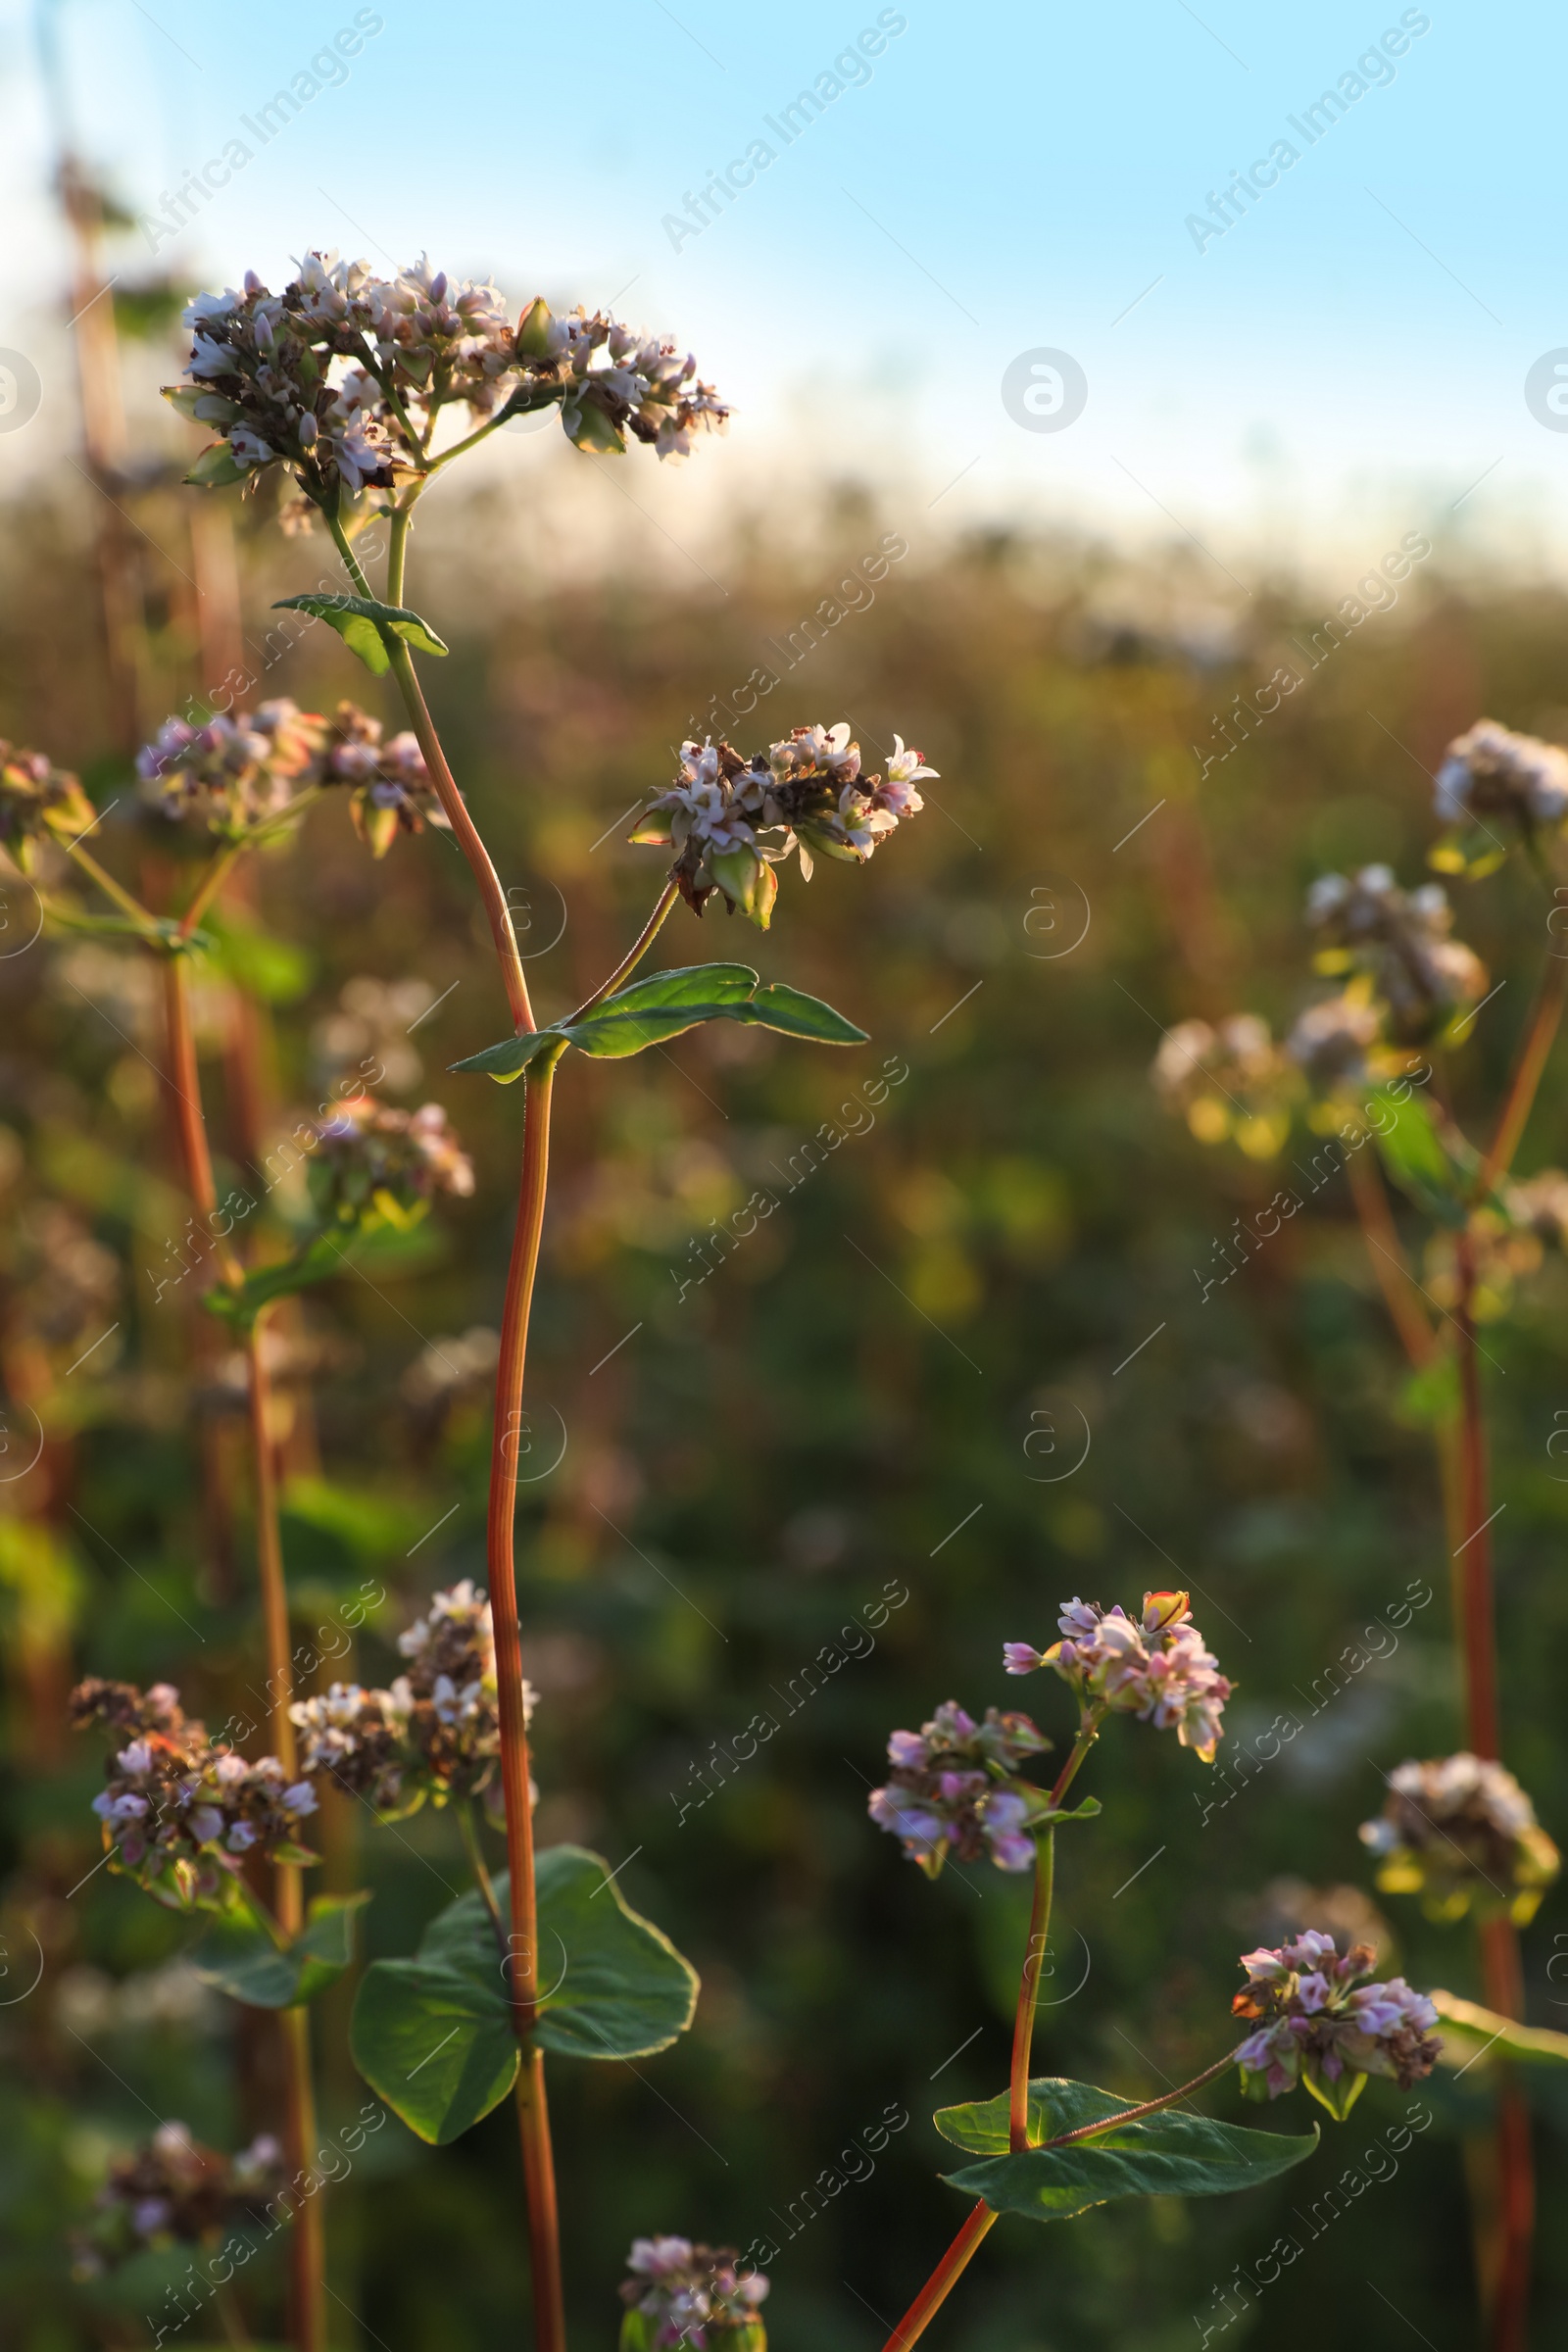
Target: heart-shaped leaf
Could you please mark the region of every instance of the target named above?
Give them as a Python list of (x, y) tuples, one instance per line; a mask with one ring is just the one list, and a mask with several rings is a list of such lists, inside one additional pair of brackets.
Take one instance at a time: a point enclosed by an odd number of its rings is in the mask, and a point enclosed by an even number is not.
[(302, 611), (326, 621), (373, 674), (384, 675), (391, 664), (383, 637), (388, 631), (424, 653), (443, 657), (449, 650), (417, 613), (408, 609), (344, 594), (314, 593), (277, 601), (272, 609)]
[(366, 1889), (346, 1896), (318, 1895), (309, 1904), (306, 1925), (296, 1938), (280, 1943), (252, 1911), (232, 1911), (217, 1921), (190, 1955), (200, 1978), (244, 2004), (277, 2010), (308, 2001), (339, 1980), (354, 1958), (354, 1914), (372, 1898)]
[(1446, 2062), (1469, 2065), (1484, 2054), (1495, 2054), (1527, 2063), (1553, 2066), (1568, 2064), (1568, 2034), (1547, 2029), (1532, 2029), (1481, 2005), (1437, 1988), (1430, 1996), (1445, 2027), (1443, 2055)]
[[(1069, 2219), (1114, 2198), (1152, 2194), (1215, 2195), (1256, 2186), (1309, 2157), (1319, 2142), (1318, 2129), (1303, 2136), (1258, 2132), (1169, 2109), (1062, 2148), (1036, 2146), (1016, 2154), (1008, 2152), (1008, 2097), (942, 2110), (933, 2121), (944, 2136), (985, 2159), (944, 2179), (964, 2193), (984, 2199), (993, 2209), (1046, 2222)], [(1029, 2083), (1029, 2131), (1045, 2139), (1123, 2113), (1130, 2101), (1088, 2084), (1046, 2077)]]
[[(488, 2113), (510, 2090), (519, 2063), (501, 1952), (486, 1906), (474, 1890), (448, 1907), (427, 1927), (415, 1959), (372, 1963), (361, 1984), (351, 2026), (352, 2054), (368, 2082), (420, 2137), (444, 2145)], [(606, 2059), (647, 2056), (668, 2046), (692, 2021), (698, 1977), (662, 1933), (627, 1907), (603, 1859), (579, 1847), (543, 1849), (536, 1858), (540, 1987), (535, 2037), (542, 2048), (562, 2054)], [(495, 1886), (505, 1918), (510, 1883), (504, 1873)]]
[(760, 985), (758, 973), (741, 964), (715, 963), (671, 969), (631, 984), (576, 1020), (508, 1039), (451, 1066), (456, 1071), (475, 1071), (509, 1084), (549, 1047), (572, 1046), (596, 1058), (624, 1058), (710, 1020), (726, 1019), (764, 1027), (814, 1042), (847, 1046), (866, 1042), (866, 1034), (825, 1003), (782, 983)]

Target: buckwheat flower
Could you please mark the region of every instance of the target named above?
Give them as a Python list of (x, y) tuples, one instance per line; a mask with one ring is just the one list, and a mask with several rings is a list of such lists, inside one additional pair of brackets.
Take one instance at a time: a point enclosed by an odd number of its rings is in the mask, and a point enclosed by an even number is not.
[(1436, 777), (1435, 812), (1446, 822), (1485, 825), (1501, 817), (1526, 835), (1559, 827), (1568, 813), (1568, 752), (1553, 744), (1514, 732), (1493, 720), (1483, 719), (1449, 744)]
[(233, 840), (280, 815), (317, 778), (325, 737), (325, 721), (284, 698), (262, 704), (253, 713), (218, 714), (199, 724), (173, 715), (137, 755), (136, 765), (147, 802), (172, 820), (193, 814), (205, 820), (210, 830)]
[(401, 831), (416, 835), (427, 824), (449, 831), (449, 821), (432, 785), (416, 737), (405, 730), (383, 744), (381, 722), (346, 701), (338, 706), (327, 731), (321, 781), (327, 785), (343, 784), (350, 787), (350, 813), (357, 832), (378, 859), (386, 854)]
[(924, 807), (913, 780), (936, 773), (898, 739), (888, 777), (861, 774), (861, 754), (847, 722), (799, 729), (747, 761), (728, 742), (683, 743), (679, 775), (668, 791), (652, 801), (630, 837), (635, 843), (675, 849), (669, 875), (698, 914), (714, 890), (766, 929), (777, 886), (775, 868), (794, 853), (805, 880), (811, 877), (815, 853), (862, 864), (899, 823)]
[(1331, 975), (1357, 971), (1366, 974), (1387, 1015), (1392, 1036), (1403, 1045), (1422, 1042), (1487, 991), (1488, 972), (1471, 949), (1451, 938), (1452, 913), (1442, 886), (1433, 882), (1407, 892), (1398, 887), (1391, 867), (1374, 863), (1348, 878), (1335, 873), (1318, 878), (1307, 896), (1307, 919), (1327, 943), (1315, 957), (1316, 968)]
[(472, 1163), (439, 1104), (428, 1103), (412, 1112), (364, 1093), (341, 1099), (328, 1117), (313, 1122), (318, 1145), (311, 1161), (309, 1183), (317, 1213), (326, 1221), (368, 1230), (382, 1222), (404, 1231), (421, 1219), (439, 1192), (466, 1199), (475, 1191)]
[(1539, 1824), (1532, 1801), (1513, 1775), (1498, 1763), (1463, 1751), (1447, 1757), (1400, 1764), (1390, 1776), (1383, 1814), (1361, 1826), (1360, 1838), (1381, 1861), (1377, 1884), (1382, 1891), (1419, 1893), (1429, 1916), (1450, 1922), (1472, 1911), (1482, 1919), (1507, 1915), (1520, 1925), (1528, 1924), (1562, 1865), (1557, 1846)]
[(1306, 1007), (1298, 1018), (1284, 1046), (1284, 1053), (1300, 1067), (1316, 1093), (1330, 1095), (1347, 1082), (1359, 1084), (1367, 1079), (1367, 1054), (1380, 1042), (1384, 1018), (1377, 1006), (1347, 992)]
[[(500, 1719), (492, 1620), (488, 1598), (467, 1580), (432, 1596), (427, 1612), (398, 1638), (407, 1669), (385, 1690), (334, 1684), (326, 1695), (294, 1702), (290, 1713), (300, 1733), (304, 1769), (324, 1772), (350, 1793), (366, 1797), (384, 1818), (397, 1818), (422, 1806), (495, 1790), (494, 1773), (500, 1752)], [(535, 1693), (524, 1684), (524, 1721), (531, 1721)]]
[(1507, 1204), (1512, 1216), (1542, 1241), (1550, 1243), (1559, 1249), (1568, 1249), (1568, 1173), (1549, 1167), (1509, 1188), (1507, 1194)]
[(1018, 1777), (1020, 1766), (1051, 1746), (1027, 1716), (991, 1709), (979, 1724), (956, 1702), (949, 1701), (916, 1733), (895, 1732), (887, 1743), (891, 1770), (886, 1786), (871, 1792), (867, 1807), (873, 1822), (901, 1839), (908, 1856), (935, 1880), (950, 1853), (966, 1862), (989, 1857), (998, 1868), (1014, 1872), (1032, 1867), (1037, 1849), (1029, 1826), (1046, 1808), (1042, 1791)]
[(236, 2224), (261, 2217), (283, 2184), (288, 2172), (277, 2140), (265, 2134), (230, 2158), (197, 2141), (183, 2123), (167, 2121), (136, 2150), (111, 2159), (106, 2182), (96, 2197), (94, 2224), (73, 2241), (78, 2276), (93, 2276), (152, 2246), (212, 2243)]
[(25, 875), (35, 870), (40, 847), (46, 843), (61, 845), (72, 842), (92, 829), (96, 814), (75, 774), (54, 767), (46, 757), (0, 740), (0, 844)]
[(1335, 1937), (1311, 1930), (1285, 1946), (1244, 1954), (1239, 1964), (1248, 1973), (1248, 1985), (1233, 1998), (1233, 2013), (1257, 2025), (1235, 2053), (1246, 2096), (1272, 2099), (1301, 2083), (1339, 2120), (1345, 2120), (1370, 2075), (1386, 2076), (1406, 2090), (1432, 2071), (1442, 2044), (1429, 2031), (1439, 2020), (1434, 2004), (1399, 1978), (1368, 1984), (1377, 1960), (1372, 1946), (1353, 1943), (1342, 1956)]
[(1194, 1136), (1206, 1145), (1233, 1138), (1250, 1156), (1266, 1159), (1282, 1147), (1290, 1128), (1290, 1102), (1300, 1082), (1260, 1016), (1237, 1012), (1214, 1024), (1194, 1018), (1179, 1023), (1166, 1033), (1150, 1068), (1151, 1081), (1165, 1109), (1183, 1117)]
[(665, 2352), (666, 2347), (691, 2346), (694, 2352), (765, 2352), (766, 2337), (757, 2312), (770, 2289), (767, 2278), (755, 2270), (741, 2276), (737, 2251), (730, 2247), (710, 2247), (674, 2235), (634, 2239), (627, 2258), (628, 2277), (618, 2290), (627, 2307), (620, 2337), (621, 2352)]
[(1221, 1712), (1234, 1688), (1191, 1622), (1187, 1593), (1183, 1592), (1146, 1592), (1140, 1619), (1130, 1618), (1118, 1604), (1107, 1610), (1076, 1598), (1063, 1605), (1058, 1621), (1061, 1640), (1043, 1653), (1022, 1642), (1004, 1645), (1004, 1670), (1018, 1676), (1048, 1664), (1071, 1685), (1083, 1707), (1132, 1713), (1161, 1729), (1176, 1729), (1179, 1742), (1211, 1763), (1222, 1731)]
[(296, 1842), (300, 1827), (318, 1808), (309, 1781), (290, 1781), (275, 1756), (249, 1761), (209, 1737), (202, 1722), (184, 1716), (175, 1688), (163, 1683), (144, 1692), (129, 1685), (92, 1679), (82, 1682), (72, 1694), (72, 1718), (80, 1728), (96, 1722), (136, 1735), (113, 1751), (106, 1766), (107, 1787), (92, 1801), (114, 1868), (134, 1877), (149, 1891), (173, 1908), (221, 1905), (236, 1858), (248, 1852), (286, 1859), (313, 1860)]

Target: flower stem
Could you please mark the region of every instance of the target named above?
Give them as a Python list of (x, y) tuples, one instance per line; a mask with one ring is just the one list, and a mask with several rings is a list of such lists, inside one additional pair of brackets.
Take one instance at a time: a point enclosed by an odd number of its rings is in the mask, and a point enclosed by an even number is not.
[(1033, 2030), (1053, 1900), (1054, 1834), (1049, 1827), (1037, 1839), (1034, 1888), (1028, 1942), (1021, 1972), (1014, 2029), (1009, 2088), (1009, 2147), (1014, 2153), (1029, 2147), (1029, 2079)]
[(131, 918), (148, 937), (157, 937), (156, 923), (149, 911), (96, 860), (92, 854), (74, 843), (67, 846), (67, 855), (122, 911)]
[(1474, 1188), (1474, 1198), (1483, 1199), (1500, 1177), (1507, 1173), (1528, 1120), (1568, 996), (1568, 957), (1549, 953), (1540, 980), (1529, 1025), (1517, 1058), (1497, 1123)]
[(230, 842), (211, 860), (191, 900), (179, 921), (178, 930), (180, 939), (189, 939), (202, 915), (215, 898), (247, 846), (245, 842)]
[(977, 2203), (944, 2256), (884, 2346), (884, 2352), (904, 2352), (923, 2332), (998, 2217), (983, 2200)]
[(1045, 2148), (1056, 2148), (1094, 2137), (1130, 2122), (1137, 2121), (1178, 2102), (1218, 2076), (1234, 2063), (1234, 2053), (1227, 2053), (1186, 2083), (1153, 2099), (1128, 2108), (1103, 2119), (1052, 2138), (1042, 2143)]
[[(1523, 2352), (1527, 2330), (1535, 2211), (1535, 2188), (1529, 2107), (1511, 2068), (1502, 2068), (1494, 2141), (1499, 2187), (1498, 2259), (1489, 2341), (1492, 2352)], [(1522, 1973), (1517, 1932), (1511, 1920), (1504, 1916), (1483, 1922), (1479, 1933), (1486, 2004), (1502, 2016), (1522, 2020), (1524, 2009)]]
[(1050, 1803), (1054, 1809), (1058, 1806), (1098, 1737), (1099, 1728), (1106, 1710), (1102, 1705), (1090, 1708), (1084, 1715), (1072, 1748), (1061, 1773), (1051, 1790)]
[(1381, 1175), (1374, 1159), (1366, 1152), (1352, 1152), (1346, 1156), (1348, 1178), (1373, 1270), (1395, 1328), (1412, 1367), (1418, 1370), (1431, 1360), (1437, 1343), (1397, 1234)]
[(496, 1652), (502, 1767), (510, 1878), (510, 1991), (522, 2059), (516, 2094), (528, 2211), (537, 2352), (564, 2352), (564, 2329), (555, 2180), (541, 2051), (531, 2040), (538, 1991), (537, 1920), (529, 1761), (514, 1550), (516, 1474), (529, 1316), (539, 1255), (547, 1187), (550, 1115), (557, 1052), (547, 1052), (525, 1076), (524, 1145), (517, 1216), (504, 1303), (492, 1446), (487, 1542), (488, 1575)]
[(1498, 1715), (1488, 1454), (1474, 1318), (1477, 1267), (1473, 1234), (1464, 1230), (1456, 1238), (1458, 1346), (1461, 1411), (1457, 1513), (1464, 1532), (1456, 1547), (1462, 1564), (1462, 1616), (1458, 1629), (1463, 1662), (1467, 1743), (1475, 1755), (1492, 1760), (1498, 1756)]
[(631, 973), (647, 953), (679, 896), (678, 886), (672, 882), (666, 884), (643, 929), (627, 954), (606, 981), (569, 1016), (569, 1022), (576, 1022), (612, 994)]
[[(165, 1072), (189, 1196), (210, 1236), (218, 1202), (202, 1102), (190, 1004), (187, 958), (177, 954), (164, 957), (165, 1000), (168, 1062)], [(238, 1288), (243, 1278), (237, 1258), (224, 1242), (218, 1242), (216, 1255), (223, 1280), (231, 1288)]]
[(510, 1945), (494, 1884), (484, 1857), (473, 1801), (470, 1797), (458, 1807), (460, 1827), (468, 1860), (491, 1922), (503, 1960), (510, 1958)]
[[(285, 2060), (287, 2153), (300, 2200), (294, 2211), (290, 2249), (290, 2295), (291, 2336), (297, 2352), (326, 2352), (324, 2212), (321, 2181), (313, 2175), (318, 2142), (312, 2069), (309, 2008), (302, 2004), (278, 2012)], [(308, 2194), (300, 2185), (302, 2179), (316, 2178), (316, 2188)]]

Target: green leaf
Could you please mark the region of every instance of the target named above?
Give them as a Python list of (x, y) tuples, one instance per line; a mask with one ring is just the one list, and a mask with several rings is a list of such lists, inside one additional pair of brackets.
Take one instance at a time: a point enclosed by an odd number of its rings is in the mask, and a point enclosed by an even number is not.
[(509, 1084), (548, 1046), (571, 1045), (594, 1057), (620, 1059), (710, 1020), (728, 1019), (825, 1044), (850, 1045), (866, 1042), (866, 1034), (826, 1004), (782, 983), (760, 985), (757, 973), (742, 964), (717, 963), (674, 968), (631, 984), (576, 1020), (508, 1039), (451, 1066), (456, 1071), (475, 1071)]
[(568, 428), (568, 436), (577, 448), (591, 454), (625, 454), (626, 446), (623, 434), (605, 410), (594, 400), (585, 398), (579, 403), (576, 425)]
[(295, 1294), (341, 1271), (346, 1253), (334, 1235), (318, 1234), (287, 1258), (249, 1273), (237, 1290), (220, 1286), (206, 1295), (204, 1302), (210, 1311), (240, 1330), (248, 1330), (265, 1307), (280, 1298)]
[(1392, 1178), (1423, 1207), (1449, 1223), (1463, 1220), (1460, 1179), (1436, 1130), (1428, 1105), (1412, 1092), (1403, 1102), (1396, 1101), (1389, 1088), (1375, 1089), (1371, 1101), (1379, 1105), (1385, 1124), (1374, 1129), (1380, 1153)]
[[(1003, 2094), (994, 2099), (944, 2110), (933, 2120), (944, 2136), (985, 2159), (946, 2178), (953, 2186), (1000, 2210), (1046, 2222), (1069, 2219), (1114, 2198), (1152, 2194), (1215, 2195), (1256, 2186), (1308, 2158), (1319, 2143), (1318, 2127), (1305, 2136), (1257, 2132), (1170, 2109), (1067, 2147), (1008, 2153), (1008, 2097)], [(1047, 2138), (1125, 2112), (1128, 2100), (1080, 2082), (1047, 2077), (1030, 2082), (1030, 2130)]]
[(445, 656), (449, 649), (414, 611), (344, 594), (312, 594), (277, 601), (272, 609), (301, 610), (329, 623), (374, 675), (386, 674), (390, 663), (383, 636), (389, 632), (426, 654)]
[(488, 1075), (504, 1085), (514, 1082), (548, 1046), (560, 1046), (565, 1035), (564, 1030), (552, 1026), (511, 1037), (450, 1066), (454, 1072), (472, 1072)]
[(227, 910), (208, 917), (216, 942), (214, 961), (251, 995), (269, 1004), (285, 1004), (294, 1002), (308, 991), (314, 971), (314, 959), (308, 950)]
[(310, 1901), (306, 1924), (297, 1937), (280, 1945), (253, 1911), (235, 1911), (219, 1920), (195, 1947), (190, 1957), (201, 1978), (244, 2004), (276, 2010), (309, 2001), (338, 1980), (354, 1959), (354, 1914), (372, 1897), (365, 1890), (344, 1896), (320, 1895)]
[(1443, 1990), (1434, 1990), (1430, 1996), (1445, 2027), (1443, 2057), (1446, 2063), (1469, 2064), (1486, 2052), (1532, 2064), (1551, 2066), (1568, 2065), (1568, 2034), (1545, 2029), (1532, 2029), (1481, 2005)]
[(228, 486), (245, 479), (247, 469), (240, 467), (226, 440), (212, 445), (203, 453), (191, 469), (183, 478), (187, 485), (201, 487), (216, 487)]
[[(362, 1981), (350, 2029), (355, 2061), (373, 2089), (424, 2139), (444, 2145), (489, 2112), (512, 2086), (519, 2060), (495, 1929), (476, 1890), (451, 1905), (428, 1926), (414, 1960), (375, 1962)], [(627, 1907), (602, 1857), (565, 1845), (537, 1855), (540, 2001), (534, 2037), (544, 2050), (601, 2059), (644, 2057), (668, 2046), (691, 2022), (698, 1986), (696, 1975), (661, 1932)], [(504, 1873), (495, 1885), (506, 1917), (510, 1884)]]

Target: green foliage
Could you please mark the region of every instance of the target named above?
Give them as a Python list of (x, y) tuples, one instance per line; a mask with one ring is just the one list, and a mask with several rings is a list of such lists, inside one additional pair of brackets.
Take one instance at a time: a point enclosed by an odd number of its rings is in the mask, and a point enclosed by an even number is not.
[(573, 1022), (562, 1023), (507, 1040), (451, 1066), (456, 1070), (479, 1072), (509, 1084), (549, 1048), (566, 1044), (599, 1058), (623, 1058), (669, 1040), (702, 1023), (720, 1019), (758, 1026), (821, 1044), (852, 1045), (867, 1042), (867, 1034), (821, 1001), (781, 983), (762, 985), (757, 972), (741, 964), (713, 963), (668, 970), (630, 984)]
[(408, 609), (345, 594), (315, 593), (276, 601), (272, 609), (302, 611), (328, 623), (373, 675), (385, 675), (391, 664), (384, 638), (390, 633), (428, 655), (445, 656), (449, 649), (420, 616)]
[(1388, 1086), (1374, 1090), (1368, 1103), (1378, 1147), (1389, 1175), (1421, 1206), (1449, 1226), (1462, 1226), (1465, 1215), (1463, 1179), (1439, 1135), (1429, 1104), (1420, 1097), (1410, 1092), (1400, 1101)]
[[(378, 1961), (368, 1970), (356, 2001), (351, 2031), (352, 2054), (368, 2082), (419, 2136), (442, 2145), (460, 2135), (507, 2095), (519, 2063), (500, 1939), (482, 1896), (474, 1889), (447, 1908), (426, 1928), (414, 1960)], [(560, 1846), (541, 1850), (536, 1858), (540, 1992), (534, 2037), (546, 2051), (594, 2059), (644, 2058), (667, 2047), (692, 2022), (698, 1977), (662, 1932), (627, 1906), (602, 1858), (578, 1847)], [(505, 1919), (511, 1884), (504, 1873), (495, 1886)]]
[[(943, 2136), (985, 2159), (944, 2179), (966, 2194), (982, 2198), (996, 2210), (1047, 2222), (1070, 2219), (1117, 2198), (1159, 2195), (1212, 2196), (1257, 2186), (1310, 2157), (1319, 2142), (1317, 2127), (1305, 2137), (1254, 2131), (1169, 2109), (1059, 2149), (1038, 2146), (1016, 2154), (1008, 2152), (1008, 2096), (1004, 2093), (989, 2101), (949, 2108), (933, 2118)], [(1126, 2111), (1131, 2101), (1081, 2082), (1048, 2077), (1030, 2082), (1030, 2134), (1061, 2134)]]
[(281, 1937), (252, 1910), (231, 1910), (208, 1931), (190, 1956), (202, 1980), (247, 2005), (277, 2010), (312, 2000), (341, 1978), (354, 1959), (355, 1916), (372, 1897), (365, 1890), (347, 1895), (318, 1895), (309, 1902), (305, 1925), (296, 1938)]

